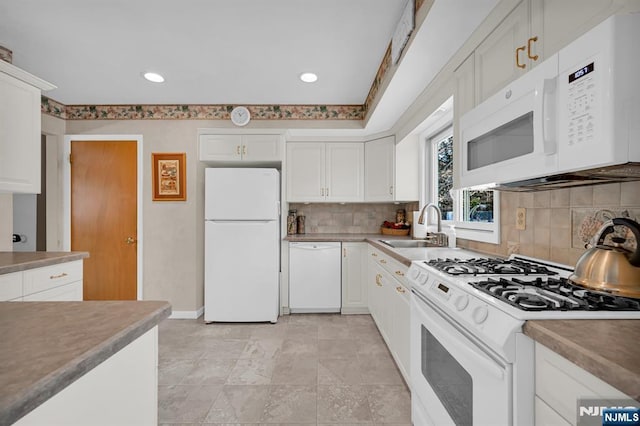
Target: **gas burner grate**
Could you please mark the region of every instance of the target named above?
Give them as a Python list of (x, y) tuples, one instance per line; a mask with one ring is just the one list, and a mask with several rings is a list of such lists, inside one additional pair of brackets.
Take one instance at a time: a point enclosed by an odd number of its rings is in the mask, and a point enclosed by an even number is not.
[(481, 281), (468, 283), (475, 288), (520, 309), (527, 311), (571, 311), (575, 310), (586, 311), (640, 311), (640, 299), (633, 299), (590, 290), (572, 283), (564, 278), (545, 277), (527, 278), (502, 278), (489, 278)]
[(446, 258), (443, 259), (439, 258), (424, 262), (429, 266), (446, 273), (450, 275), (474, 275), (472, 276), (484, 275), (549, 275), (547, 276), (557, 275), (557, 272), (551, 270), (545, 266), (517, 259), (513, 259), (509, 260), (496, 258), (474, 258), (468, 259)]

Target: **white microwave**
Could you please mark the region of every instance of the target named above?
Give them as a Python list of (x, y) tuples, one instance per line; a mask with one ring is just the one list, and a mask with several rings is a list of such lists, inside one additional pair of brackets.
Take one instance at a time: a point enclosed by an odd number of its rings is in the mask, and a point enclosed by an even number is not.
[(640, 57), (631, 52), (637, 52), (637, 42), (640, 38), (640, 14), (613, 15), (460, 118), (460, 187), (494, 187), (501, 189), (528, 190), (596, 183), (605, 181), (638, 180), (640, 175)]

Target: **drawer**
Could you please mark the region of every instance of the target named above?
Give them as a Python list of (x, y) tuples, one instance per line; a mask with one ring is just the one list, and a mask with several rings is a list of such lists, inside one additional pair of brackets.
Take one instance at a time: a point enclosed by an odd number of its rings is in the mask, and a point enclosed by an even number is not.
[(23, 301), (83, 301), (83, 285), (82, 281), (77, 281), (63, 285), (33, 294), (23, 297)]
[(82, 280), (83, 276), (83, 267), (82, 260), (67, 262), (58, 264), (24, 271), (23, 282), (23, 291), (25, 296), (35, 293), (58, 287), (63, 285)]
[(0, 275), (0, 301), (7, 301), (23, 297), (22, 296), (23, 278), (23, 272), (16, 272), (12, 273)]
[(535, 354), (536, 364), (535, 371), (536, 395), (560, 416), (573, 425), (577, 424), (576, 409), (577, 400), (581, 398), (624, 399), (629, 397), (575, 364), (541, 344), (535, 343)]
[(371, 247), (369, 251), (370, 257), (373, 261), (381, 266), (395, 278), (401, 282), (405, 286), (407, 286), (406, 278), (405, 277), (408, 270), (408, 267), (386, 254), (381, 251)]

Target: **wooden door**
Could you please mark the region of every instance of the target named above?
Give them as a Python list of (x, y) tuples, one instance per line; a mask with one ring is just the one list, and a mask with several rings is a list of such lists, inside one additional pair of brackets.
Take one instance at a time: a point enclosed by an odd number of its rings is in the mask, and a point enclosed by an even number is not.
[(136, 300), (137, 293), (137, 141), (71, 141), (71, 251), (88, 251), (91, 257), (84, 259), (83, 289), (85, 300)]

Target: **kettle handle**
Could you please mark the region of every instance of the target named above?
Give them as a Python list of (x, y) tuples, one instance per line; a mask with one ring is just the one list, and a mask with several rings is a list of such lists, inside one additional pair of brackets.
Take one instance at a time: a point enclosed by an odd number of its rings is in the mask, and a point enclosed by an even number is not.
[[(628, 260), (630, 264), (636, 267), (640, 267), (640, 225), (636, 222), (630, 219), (626, 218), (613, 218), (611, 222), (614, 225), (618, 225), (627, 227), (633, 234), (636, 240), (636, 247), (635, 252), (632, 253)], [(601, 239), (608, 233), (601, 233)]]

